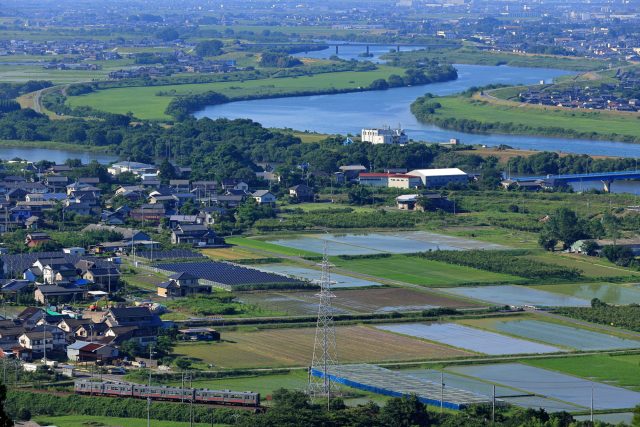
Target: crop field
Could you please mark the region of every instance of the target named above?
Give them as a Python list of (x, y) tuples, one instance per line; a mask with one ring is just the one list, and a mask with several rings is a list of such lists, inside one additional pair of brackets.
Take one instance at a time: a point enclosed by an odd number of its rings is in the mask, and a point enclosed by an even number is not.
[(640, 391), (640, 356), (639, 354), (621, 356), (595, 355), (566, 358), (556, 358), (529, 360), (522, 363), (541, 368), (556, 371), (583, 378), (593, 378), (597, 381), (603, 382), (631, 389), (636, 391)]
[(531, 319), (512, 319), (481, 319), (463, 320), (459, 322), (469, 326), (478, 327), (513, 336), (577, 350), (587, 351), (621, 349), (635, 349), (640, 348), (640, 341), (588, 330), (577, 327)]
[(271, 253), (278, 255), (293, 256), (319, 256), (321, 253), (312, 252), (308, 250), (292, 248), (290, 248), (260, 240), (243, 237), (230, 237), (225, 239), (226, 243), (242, 248), (254, 249), (260, 251)]
[[(140, 418), (121, 418), (100, 416), (84, 415), (71, 415), (69, 416), (35, 416), (34, 421), (43, 426), (72, 427), (119, 427), (123, 426), (132, 427), (147, 427), (147, 420)], [(155, 427), (189, 427), (191, 423), (187, 422), (165, 421), (152, 419), (151, 424)], [(211, 427), (210, 423), (194, 423), (193, 426), (198, 427)], [(219, 427), (225, 426), (222, 424), (212, 424)]]
[[(199, 363), (212, 364), (219, 368), (279, 367), (308, 366), (312, 358), (315, 328), (298, 328), (294, 329), (275, 329), (271, 330), (222, 332), (223, 342), (212, 344), (178, 344), (173, 351), (177, 356), (191, 358)], [(469, 356), (469, 352), (434, 343), (430, 343), (364, 326), (341, 326), (336, 328), (337, 335), (338, 357), (341, 363), (424, 360)]]
[[(195, 94), (210, 91), (215, 91), (225, 95), (232, 99), (240, 99), (247, 96), (253, 97), (286, 95), (298, 92), (319, 91), (337, 89), (355, 89), (367, 86), (376, 79), (386, 79), (392, 74), (402, 75), (405, 71), (399, 68), (384, 66), (380, 66), (377, 70), (367, 71), (350, 71), (320, 74), (309, 76), (212, 83), (120, 88), (107, 89), (80, 96), (69, 97), (67, 101), (70, 106), (86, 106), (113, 113), (125, 114), (130, 111), (137, 117), (143, 119), (168, 119), (164, 112), (173, 96)], [(172, 96), (157, 96), (158, 91), (171, 92)]]
[(597, 298), (606, 303), (620, 305), (625, 304), (640, 303), (640, 286), (636, 284), (590, 283), (583, 283), (581, 284), (565, 284), (537, 286), (534, 288), (544, 291), (551, 291), (587, 300)]
[(640, 400), (640, 393), (619, 387), (576, 377), (544, 369), (517, 363), (507, 363), (505, 364), (496, 364), (447, 367), (448, 371), (480, 379), (525, 392), (533, 393), (579, 406), (583, 408), (589, 408), (593, 389), (594, 405), (594, 410), (630, 408), (636, 406)]
[(505, 246), (474, 240), (421, 231), (414, 232), (380, 233), (356, 234), (333, 234), (319, 235), (315, 234), (303, 235), (296, 238), (288, 238), (273, 240), (272, 243), (293, 248), (308, 250), (321, 253), (323, 249), (324, 242), (327, 242), (327, 251), (329, 255), (364, 255), (380, 253), (414, 253), (432, 250), (500, 249), (506, 249)]
[(354, 259), (350, 260), (332, 259), (336, 266), (347, 271), (351, 271), (391, 280), (425, 286), (441, 287), (454, 286), (465, 284), (496, 283), (516, 283), (525, 280), (518, 277), (504, 274), (485, 271), (469, 267), (456, 265), (415, 257), (400, 255), (393, 255), (387, 258), (369, 259)]
[[(534, 233), (489, 226), (472, 226), (470, 227), (452, 227), (438, 230), (444, 233), (458, 237), (507, 246), (514, 248), (534, 249), (539, 248), (538, 241), (538, 235)], [(459, 154), (465, 155), (467, 150), (463, 150)], [(473, 153), (470, 149), (469, 153)]]
[[(261, 265), (263, 264), (254, 266), (254, 268), (264, 271), (287, 275), (287, 276), (304, 280), (317, 281), (321, 280), (321, 270), (294, 266), (283, 264), (271, 264)], [(363, 279), (339, 274), (331, 272), (332, 288), (352, 288), (361, 287), (382, 286), (383, 283)]]
[[(379, 288), (362, 290), (354, 289), (337, 290), (333, 293), (337, 296), (331, 301), (336, 313), (362, 313), (423, 310), (436, 307), (466, 308), (479, 306), (473, 302), (450, 297), (433, 292), (425, 292), (402, 288)], [(315, 292), (260, 292), (258, 293), (243, 293), (239, 295), (241, 301), (270, 310), (274, 310), (292, 315), (312, 315), (317, 313), (318, 298)]]
[[(485, 301), (498, 305), (506, 305), (523, 306), (527, 305), (547, 307), (568, 306), (590, 306), (590, 300), (549, 292), (546, 287), (542, 290), (529, 287), (508, 285), (498, 286), (463, 287), (444, 289), (443, 291), (452, 294), (478, 300)], [(548, 286), (549, 290), (555, 289)]]
[(574, 254), (566, 254), (544, 253), (539, 255), (534, 256), (533, 259), (538, 259), (542, 262), (567, 267), (580, 269), (585, 277), (596, 278), (619, 277), (629, 277), (630, 280), (640, 280), (640, 272), (619, 266), (612, 263), (605, 259)]
[(495, 355), (527, 354), (540, 353), (551, 353), (563, 351), (556, 347), (537, 343), (465, 326), (452, 323), (435, 323), (429, 324), (414, 323), (410, 324), (401, 324), (377, 326), (377, 328), (387, 331), (440, 343), (484, 354)]
[(252, 251), (244, 248), (238, 247), (232, 247), (228, 248), (204, 249), (201, 252), (206, 256), (215, 260), (224, 260), (233, 261), (241, 259), (260, 259), (265, 257), (259, 255)]
[(453, 117), (457, 118), (462, 117), (468, 120), (473, 120), (485, 123), (512, 123), (527, 126), (533, 128), (551, 128), (566, 129), (582, 133), (591, 133), (598, 135), (619, 134), (640, 140), (640, 127), (637, 123), (637, 115), (605, 112), (581, 111), (570, 111), (547, 107), (535, 107), (523, 105), (500, 105), (489, 102), (460, 97), (441, 97), (436, 99), (443, 107), (435, 111), (435, 116), (442, 119)]

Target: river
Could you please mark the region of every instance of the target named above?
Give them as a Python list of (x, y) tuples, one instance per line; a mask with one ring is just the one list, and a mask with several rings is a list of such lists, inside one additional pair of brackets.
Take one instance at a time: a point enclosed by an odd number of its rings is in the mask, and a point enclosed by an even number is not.
[(494, 83), (513, 84), (534, 84), (542, 80), (549, 82), (561, 75), (571, 74), (566, 70), (501, 66), (456, 65), (459, 76), (458, 80), (428, 85), (390, 89), (385, 91), (356, 92), (352, 93), (268, 99), (237, 102), (208, 107), (196, 113), (195, 117), (226, 118), (249, 118), (267, 127), (286, 128), (332, 134), (360, 134), (360, 128), (402, 125), (412, 140), (439, 142), (447, 141), (451, 138), (457, 138), (467, 144), (483, 144), (489, 146), (504, 144), (520, 149), (556, 151), (571, 153), (628, 157), (640, 157), (640, 144), (633, 144), (617, 142), (513, 135), (480, 135), (446, 130), (418, 122), (410, 111), (410, 105), (416, 98), (425, 94), (448, 95), (463, 91), (473, 86), (482, 86)]
[(35, 162), (43, 160), (51, 161), (57, 164), (62, 164), (68, 159), (79, 159), (84, 163), (88, 163), (95, 160), (100, 163), (107, 164), (118, 160), (118, 156), (102, 153), (80, 151), (75, 151), (59, 149), (7, 147), (0, 147), (0, 159), (5, 160), (11, 160), (15, 158), (25, 159), (31, 162)]

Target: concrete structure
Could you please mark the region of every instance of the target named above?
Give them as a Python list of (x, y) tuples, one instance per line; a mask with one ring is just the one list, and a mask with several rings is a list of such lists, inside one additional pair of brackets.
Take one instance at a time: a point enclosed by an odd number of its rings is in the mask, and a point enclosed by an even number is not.
[(428, 188), (441, 187), (445, 186), (451, 183), (463, 184), (467, 184), (469, 180), (469, 176), (463, 171), (457, 168), (442, 168), (440, 169), (419, 169), (408, 172), (408, 175), (416, 176), (420, 178), (424, 187)]
[(402, 129), (392, 129), (388, 127), (387, 128), (369, 129), (361, 129), (361, 138), (362, 142), (369, 142), (373, 144), (407, 144), (409, 141), (408, 137)]
[(378, 187), (401, 188), (407, 189), (420, 187), (422, 185), (422, 181), (420, 177), (406, 174), (384, 173), (360, 173), (358, 178), (360, 185)]

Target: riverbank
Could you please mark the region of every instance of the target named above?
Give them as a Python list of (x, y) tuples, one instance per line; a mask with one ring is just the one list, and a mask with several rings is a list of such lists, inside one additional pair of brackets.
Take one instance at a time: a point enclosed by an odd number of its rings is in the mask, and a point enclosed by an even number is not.
[[(101, 90), (78, 96), (67, 97), (66, 104), (72, 107), (90, 107), (97, 110), (119, 114), (133, 113), (136, 118), (154, 120), (166, 120), (170, 118), (165, 112), (171, 101), (178, 96), (188, 97), (214, 91), (228, 98), (230, 102), (239, 100), (290, 97), (295, 96), (332, 94), (380, 89), (385, 88), (372, 85), (376, 81), (387, 81), (395, 75), (401, 80), (406, 74), (403, 68), (380, 65), (376, 70), (364, 71), (351, 71), (319, 74), (310, 76), (275, 78), (229, 82), (140, 87), (131, 87)], [(436, 77), (430, 81), (441, 81)]]
[[(431, 60), (461, 64), (498, 66), (505, 65), (516, 67), (543, 68), (551, 68), (572, 71), (590, 71), (606, 69), (611, 65), (609, 61), (586, 58), (552, 55), (530, 54), (481, 50), (472, 46), (464, 46), (457, 49), (434, 49), (384, 54), (381, 59), (386, 60), (388, 65), (399, 66), (426, 60)], [(616, 63), (615, 65), (625, 65), (625, 63)]]
[(640, 143), (640, 127), (637, 114), (627, 114), (616, 112), (567, 110), (551, 107), (533, 106), (505, 101), (495, 102), (476, 96), (472, 96), (420, 97), (411, 106), (411, 110), (418, 121), (434, 125), (446, 129), (470, 133), (485, 134), (511, 134), (596, 140), (604, 140)]

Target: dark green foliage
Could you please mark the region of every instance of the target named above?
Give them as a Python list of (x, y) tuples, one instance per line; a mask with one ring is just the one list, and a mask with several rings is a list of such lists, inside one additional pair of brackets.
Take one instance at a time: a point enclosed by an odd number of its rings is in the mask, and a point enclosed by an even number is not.
[(536, 175), (559, 174), (572, 174), (593, 172), (632, 170), (636, 167), (635, 158), (612, 158), (596, 159), (592, 158), (587, 155), (573, 155), (561, 156), (557, 153), (547, 152), (546, 151), (527, 156), (519, 156), (509, 159), (508, 164), (508, 169), (515, 174), (531, 174)]
[(222, 51), (223, 43), (218, 40), (205, 40), (197, 43), (194, 50), (196, 55), (200, 57), (213, 56), (221, 55)]
[(589, 232), (589, 223), (583, 219), (578, 217), (575, 212), (567, 208), (560, 208), (551, 215), (549, 220), (545, 224), (541, 233), (540, 242), (542, 246), (548, 246), (543, 242), (552, 241), (560, 241), (563, 245), (563, 249), (567, 249), (578, 240), (590, 237)]
[(0, 99), (0, 113), (4, 113), (18, 110), (21, 108), (19, 103), (16, 101), (8, 99)]
[(156, 37), (161, 40), (167, 42), (175, 40), (179, 38), (180, 36), (177, 30), (173, 28), (165, 28), (158, 31), (155, 35)]
[(181, 121), (187, 118), (192, 113), (206, 106), (227, 103), (229, 100), (226, 96), (216, 92), (210, 91), (199, 94), (186, 96), (178, 96), (173, 98), (170, 102), (165, 111), (166, 114), (172, 116), (177, 120)]
[(635, 258), (633, 252), (629, 247), (625, 246), (610, 245), (603, 247), (602, 251), (602, 255), (612, 262), (618, 265), (622, 266), (627, 267), (631, 265), (635, 262)]
[(259, 65), (263, 67), (282, 68), (289, 68), (298, 66), (302, 65), (302, 61), (296, 58), (284, 53), (278, 52), (264, 52), (261, 57)]
[[(76, 395), (62, 396), (52, 394), (9, 391), (5, 405), (6, 410), (10, 417), (15, 417), (26, 408), (32, 413), (48, 416), (83, 415), (103, 416), (129, 418), (147, 418), (147, 401), (133, 399), (80, 396)], [(152, 402), (150, 414), (152, 419), (156, 420), (179, 421), (188, 422), (190, 418), (190, 405), (171, 404), (164, 402)], [(235, 418), (240, 413), (240, 418), (250, 415), (244, 411), (235, 411), (231, 409), (213, 409), (201, 406), (196, 404), (193, 408), (195, 422), (210, 423), (212, 415), (215, 423), (234, 424)], [(14, 425), (7, 423), (3, 424), (0, 417), (0, 427)]]
[(374, 90), (385, 90), (389, 88), (389, 84), (386, 80), (382, 79), (376, 79), (369, 85), (369, 89)]
[(591, 322), (613, 326), (640, 332), (640, 305), (634, 304), (623, 306), (617, 306), (609, 305), (599, 300), (597, 301), (592, 301), (592, 307), (565, 307), (557, 309), (557, 313), (567, 316)]
[(13, 99), (25, 94), (49, 87), (53, 86), (53, 83), (49, 81), (39, 81), (31, 80), (24, 83), (10, 83), (0, 82), (0, 99)]
[(563, 267), (544, 263), (525, 257), (528, 253), (524, 251), (473, 250), (467, 251), (437, 251), (425, 252), (419, 255), (424, 258), (453, 264), (466, 266), (499, 273), (508, 274), (533, 279), (539, 279), (574, 280), (580, 277), (580, 271), (576, 269)]

